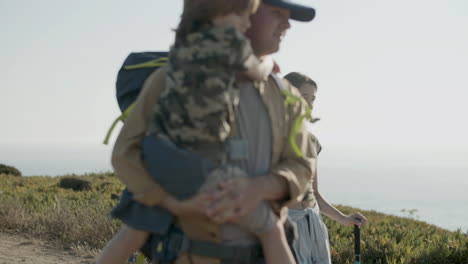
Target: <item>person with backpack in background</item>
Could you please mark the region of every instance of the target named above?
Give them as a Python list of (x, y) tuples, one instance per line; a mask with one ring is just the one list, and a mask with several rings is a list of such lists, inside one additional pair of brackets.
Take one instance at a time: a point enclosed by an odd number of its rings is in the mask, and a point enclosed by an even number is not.
[[(367, 220), (363, 215), (357, 212), (349, 215), (345, 215), (326, 200), (321, 194), (318, 189), (318, 184), (317, 167), (315, 167), (305, 195), (302, 201), (289, 206), (289, 215), (297, 225), (299, 236), (293, 245), (293, 251), (298, 262), (302, 264), (330, 264), (331, 260), (327, 228), (324, 223), (320, 214), (321, 213), (344, 225), (357, 225), (360, 227), (366, 224)], [(317, 87), (316, 83), (310, 77), (298, 72), (291, 72), (284, 76), (284, 79), (288, 80), (292, 85), (298, 88), (302, 96), (309, 105), (311, 111), (316, 97)], [(311, 140), (316, 144), (317, 156), (321, 152), (322, 146), (314, 135), (310, 133)], [(317, 119), (311, 121), (317, 121)]]
[[(303, 122), (294, 122), (304, 115), (306, 107), (301, 101), (285, 104), (286, 94), (298, 96), (298, 91), (274, 75), (270, 75), (267, 80), (255, 81), (240, 76), (234, 80), (239, 90), (239, 103), (236, 109), (236, 115), (228, 138), (239, 144), (233, 144), (235, 156), (239, 156), (238, 164), (252, 178), (236, 177), (218, 184), (218, 189), (213, 194), (200, 193), (185, 199), (178, 199), (165, 190), (163, 186), (152, 178), (145, 167), (142, 155), (145, 135), (152, 122), (153, 107), (162, 95), (168, 81), (165, 77), (170, 67), (164, 67), (149, 76), (115, 144), (112, 160), (116, 175), (127, 185), (129, 192), (122, 199), (123, 208), (121, 218), (127, 225), (114, 238), (114, 242), (125, 237), (130, 241), (142, 241), (147, 235), (146, 231), (157, 233), (160, 229), (163, 218), (148, 220), (155, 226), (155, 230), (140, 231), (127, 221), (130, 214), (136, 212), (143, 207), (151, 207), (154, 211), (162, 210), (176, 217), (171, 221), (183, 231), (184, 235), (181, 241), (189, 244), (186, 250), (176, 251), (174, 259), (163, 261), (174, 261), (178, 263), (229, 263), (263, 263), (261, 254), (257, 250), (255, 236), (234, 224), (237, 220), (259, 206), (264, 201), (270, 201), (274, 210), (279, 216), (274, 225), (280, 230), (286, 217), (285, 206), (301, 198), (313, 169), (315, 147), (308, 139), (308, 133)], [(304, 21), (311, 21), (315, 14), (315, 9), (288, 1), (274, 0), (263, 0), (256, 13), (251, 16), (252, 25), (245, 34), (251, 41), (253, 52), (259, 58), (276, 52), (286, 30), (290, 27), (289, 18)], [(97, 262), (102, 263), (106, 260), (112, 262), (109, 252), (115, 253), (119, 261), (141, 245), (110, 242)], [(157, 243), (155, 250), (159, 252), (160, 246), (165, 247), (164, 243)], [(188, 182), (192, 175), (184, 175)], [(157, 167), (165, 164), (153, 164)]]

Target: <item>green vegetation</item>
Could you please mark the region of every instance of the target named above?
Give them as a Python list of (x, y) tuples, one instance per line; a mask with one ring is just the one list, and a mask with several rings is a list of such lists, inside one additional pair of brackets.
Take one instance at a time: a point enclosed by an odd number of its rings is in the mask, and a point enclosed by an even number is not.
[(4, 174), (7, 175), (18, 176), (22, 176), (21, 172), (16, 168), (15, 167), (2, 164), (0, 164), (0, 175)]
[[(387, 215), (373, 211), (366, 211), (360, 210), (365, 214), (369, 221), (366, 227), (361, 229), (361, 241), (362, 263), (389, 264), (399, 264), (403, 263), (420, 264), (468, 264), (468, 234), (464, 234), (459, 230), (456, 232), (451, 232), (426, 223), (412, 219)], [(353, 234), (353, 228), (340, 225), (328, 219), (324, 220), (329, 229), (332, 258), (332, 263), (352, 263), (354, 253)], [(343, 206), (336, 206), (345, 213), (349, 213), (359, 210)]]
[[(80, 176), (72, 175), (61, 177), (18, 177), (6, 175), (0, 175), (0, 232), (19, 233), (23, 235), (38, 237), (53, 242), (67, 249), (84, 249), (88, 252), (95, 252), (105, 244), (119, 228), (120, 223), (109, 218), (109, 211), (116, 204), (119, 194), (123, 189), (121, 183), (110, 173), (84, 175)], [(413, 219), (391, 216), (372, 211), (361, 211), (368, 217), (369, 223), (361, 232), (361, 246), (363, 263), (387, 264), (416, 263), (428, 264), (432, 263), (463, 264), (468, 264), (468, 235), (460, 231), (451, 232)], [(353, 227), (342, 226), (325, 218), (329, 231), (333, 263), (338, 264), (342, 263), (349, 264), (353, 263)], [(72, 184), (66, 188), (62, 188), (64, 180), (72, 178)], [(350, 212), (356, 210), (350, 207), (338, 206), (343, 212)], [(71, 186), (84, 186), (75, 188)]]
[(59, 187), (63, 184), (62, 180), (71, 177), (18, 177), (2, 175), (0, 183), (0, 232), (16, 232), (57, 242), (67, 248), (84, 247), (90, 249), (101, 248), (118, 229), (120, 224), (116, 221), (109, 218), (109, 210), (115, 205), (117, 196), (124, 188), (113, 175), (109, 174), (94, 174), (79, 176), (80, 180), (88, 181), (92, 184), (84, 191), (76, 191)]
[(87, 191), (91, 190), (91, 182), (87, 180), (82, 179), (75, 176), (76, 177), (65, 177), (61, 178), (58, 184), (59, 187), (62, 188), (67, 189), (71, 189), (75, 191)]

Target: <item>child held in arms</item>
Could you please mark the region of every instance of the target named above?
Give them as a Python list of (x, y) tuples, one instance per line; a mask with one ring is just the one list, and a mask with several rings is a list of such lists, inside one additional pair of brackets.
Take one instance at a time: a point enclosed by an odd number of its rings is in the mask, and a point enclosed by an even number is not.
[[(260, 0), (193, 0), (185, 1), (183, 14), (176, 32), (175, 42), (170, 51), (166, 82), (166, 86), (154, 107), (153, 119), (147, 130), (147, 136), (162, 138), (173, 143), (179, 148), (187, 150), (213, 162), (215, 168), (209, 172), (197, 193), (210, 193), (216, 190), (223, 181), (239, 177), (249, 177), (244, 170), (230, 164), (230, 155), (226, 145), (236, 117), (236, 110), (239, 99), (239, 90), (233, 82), (239, 74), (253, 80), (264, 80), (275, 66), (271, 57), (258, 58), (254, 55), (249, 40), (243, 35), (250, 26), (250, 17), (259, 6)], [(295, 263), (282, 228), (276, 224), (279, 220), (268, 203), (262, 202), (259, 206), (243, 217), (235, 224), (255, 235), (261, 243), (266, 262), (270, 264), (280, 264)], [(105, 248), (99, 259), (98, 263), (122, 263), (135, 251), (142, 247), (149, 235), (149, 231), (139, 229), (131, 220), (125, 219), (125, 227)], [(229, 241), (232, 233), (224, 232), (223, 241)], [(134, 219), (141, 219), (143, 212)], [(157, 219), (148, 219), (148, 221), (157, 221)], [(149, 206), (146, 210), (152, 210)]]

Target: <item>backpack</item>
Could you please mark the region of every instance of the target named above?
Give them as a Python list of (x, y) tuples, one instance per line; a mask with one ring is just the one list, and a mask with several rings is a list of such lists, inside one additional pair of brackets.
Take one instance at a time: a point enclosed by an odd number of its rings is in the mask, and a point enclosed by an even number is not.
[[(122, 113), (119, 117), (115, 119), (107, 133), (105, 138), (103, 144), (107, 145), (112, 132), (119, 121), (125, 122), (125, 120), (131, 111), (144, 83), (151, 73), (167, 63), (169, 52), (136, 52), (128, 55), (118, 73), (116, 84), (116, 96), (119, 107)], [(295, 119), (293, 128), (290, 132), (288, 140), (297, 157), (302, 157), (303, 156), (301, 152), (298, 148), (294, 140), (296, 134), (301, 123), (305, 119), (310, 119), (310, 110), (307, 106), (307, 113)], [(281, 81), (273, 74), (275, 81), (285, 97), (285, 104), (294, 104), (305, 99), (300, 97), (294, 96), (287, 90), (282, 88)]]
[(116, 88), (116, 92), (117, 102), (122, 113), (119, 117), (115, 119), (107, 133), (103, 143), (107, 145), (113, 130), (119, 121), (125, 122), (125, 120), (133, 108), (134, 103), (140, 92), (146, 79), (156, 70), (162, 66), (165, 65), (168, 60), (168, 52), (135, 52), (128, 55), (120, 69), (117, 75)]

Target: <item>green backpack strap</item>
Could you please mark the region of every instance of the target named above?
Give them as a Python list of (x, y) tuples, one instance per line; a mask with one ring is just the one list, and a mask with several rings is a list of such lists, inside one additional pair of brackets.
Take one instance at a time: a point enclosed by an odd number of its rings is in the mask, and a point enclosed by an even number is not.
[(288, 90), (282, 90), (282, 93), (285, 97), (285, 105), (290, 105), (302, 101), (303, 103), (306, 107), (306, 112), (295, 119), (293, 123), (293, 127), (292, 127), (288, 136), (288, 140), (291, 147), (296, 156), (302, 158), (303, 156), (295, 141), (295, 138), (300, 128), (303, 121), (306, 120), (311, 120), (311, 111), (304, 99), (303, 97), (294, 95)]
[(132, 110), (134, 106), (134, 101), (136, 100), (137, 96), (141, 89), (146, 78), (155, 70), (165, 65), (168, 61), (168, 52), (143, 52), (141, 53), (133, 53), (129, 55), (118, 73), (117, 84), (116, 86), (117, 90), (117, 98), (122, 114), (114, 120), (107, 133), (103, 142), (103, 144), (107, 145), (114, 129), (119, 121), (125, 122), (125, 121)]
[(103, 142), (104, 145), (107, 145), (111, 136), (112, 132), (119, 121), (125, 122), (125, 121), (130, 113), (133, 109), (135, 105), (135, 103), (133, 103), (118, 117), (116, 118), (109, 129)]
[(159, 58), (145, 62), (133, 65), (130, 65), (124, 66), (125, 71), (126, 70), (130, 70), (146, 68), (157, 68), (162, 66), (166, 64), (168, 60), (168, 57), (162, 57), (160, 58)]
[(295, 138), (301, 126), (302, 122), (306, 119), (311, 120), (311, 110), (305, 100), (302, 96), (297, 96), (292, 94), (291, 91), (284, 86), (281, 79), (275, 74), (271, 74), (271, 75), (285, 98), (284, 105), (292, 105), (298, 102), (302, 102), (306, 107), (306, 112), (295, 119), (293, 123), (293, 126), (290, 131), (288, 137), (288, 141), (291, 148), (297, 157), (302, 158), (303, 155), (296, 143)]

